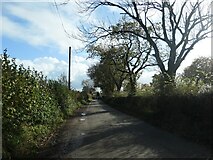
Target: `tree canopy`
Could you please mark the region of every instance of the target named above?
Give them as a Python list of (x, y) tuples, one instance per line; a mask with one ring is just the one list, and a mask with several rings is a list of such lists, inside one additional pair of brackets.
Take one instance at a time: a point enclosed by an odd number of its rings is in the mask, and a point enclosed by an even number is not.
[[(113, 68), (118, 71), (116, 72), (119, 73), (126, 78), (127, 76), (130, 86), (129, 96), (130, 95), (134, 95), (136, 92), (136, 87), (137, 83), (136, 82), (139, 77), (141, 74), (143, 69), (147, 68), (145, 67), (156, 65), (153, 60), (153, 58), (151, 55), (152, 48), (151, 47), (148, 43), (139, 37), (134, 34), (130, 33), (118, 33), (114, 34), (110, 34), (106, 37), (110, 39), (110, 43), (107, 45), (96, 44), (91, 44), (89, 48), (88, 47), (88, 52), (91, 53), (90, 57), (96, 56), (100, 57), (102, 62), (102, 66), (104, 63), (106, 67), (106, 62), (111, 65), (115, 65), (110, 67), (111, 69)], [(113, 28), (113, 32), (116, 32), (122, 28), (132, 28), (132, 30), (136, 30), (137, 29), (135, 25), (135, 23), (129, 22), (124, 18), (117, 24), (110, 27), (112, 27)], [(116, 82), (118, 81), (114, 80), (115, 84), (116, 84), (117, 88), (120, 88), (122, 84)], [(118, 82), (122, 82), (125, 78), (121, 78)], [(111, 76), (112, 78), (115, 76)], [(119, 90), (121, 89), (116, 89)]]
[(196, 81), (196, 83), (197, 85), (199, 81), (205, 82), (203, 83), (208, 84), (210, 85), (213, 84), (213, 74), (212, 76), (213, 70), (213, 59), (210, 58), (212, 57), (199, 57), (193, 61), (191, 65), (184, 69), (183, 76), (184, 77), (186, 77)]
[[(104, 0), (106, 1), (98, 0), (96, 1), (86, 1), (84, 4), (84, 11), (92, 12), (99, 8), (103, 6), (115, 7), (119, 9), (134, 25), (134, 29), (129, 27), (117, 27), (117, 28), (109, 26), (95, 26), (90, 30), (83, 30), (87, 39), (90, 44), (98, 42), (101, 38), (102, 40), (110, 35), (117, 35), (121, 33), (130, 33), (148, 42), (153, 49), (153, 54), (158, 66), (161, 71), (165, 81), (169, 81), (174, 82), (177, 70), (180, 66), (183, 61), (190, 52), (198, 42), (208, 37), (212, 31), (211, 24), (212, 26), (212, 14), (210, 11), (210, 4), (208, 4), (204, 1), (191, 2), (188, 0), (182, 2), (174, 1), (117, 1), (119, 2)], [(162, 56), (162, 49), (166, 51), (166, 62), (164, 56)]]

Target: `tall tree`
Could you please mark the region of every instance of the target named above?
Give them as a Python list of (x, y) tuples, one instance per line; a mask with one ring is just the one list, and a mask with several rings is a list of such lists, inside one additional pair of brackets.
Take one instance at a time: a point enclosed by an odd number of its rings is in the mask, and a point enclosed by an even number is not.
[[(123, 33), (131, 33), (148, 41), (153, 48), (154, 52), (154, 56), (161, 71), (163, 75), (165, 83), (169, 81), (173, 84), (176, 74), (177, 70), (185, 58), (198, 42), (208, 37), (208, 36), (212, 31), (211, 26), (213, 22), (212, 19), (212, 14), (210, 13), (210, 9), (204, 0), (202, 1), (191, 2), (188, 0), (185, 1), (180, 4), (176, 1), (131, 1), (117, 1), (119, 2), (104, 0), (106, 1), (98, 0), (96, 1), (88, 1), (84, 3), (84, 7), (85, 11), (94, 11), (102, 6), (106, 6), (115, 7), (119, 9), (134, 22), (137, 23), (137, 27), (141, 30), (140, 32), (127, 28), (123, 28), (114, 32), (113, 32), (112, 28), (108, 27), (107, 28), (102, 26), (95, 27), (93, 31), (87, 31), (87, 35), (91, 42), (96, 41), (110, 33), (116, 34)], [(161, 47), (168, 48), (167, 61), (166, 63), (163, 61), (161, 53)]]
[(94, 65), (89, 68), (87, 73), (89, 77), (93, 80), (95, 88), (96, 87), (100, 87), (102, 90), (104, 95), (112, 95), (113, 91), (114, 92), (116, 86), (116, 90), (119, 92), (121, 90), (122, 84), (126, 76), (124, 73), (118, 71), (113, 64), (108, 63), (105, 61), (101, 61), (101, 62)]
[(83, 85), (82, 91), (88, 93), (92, 93), (95, 89), (94, 90), (94, 85), (92, 81), (89, 79), (84, 80), (82, 82), (82, 87)]
[[(151, 48), (149, 44), (145, 41), (134, 34), (130, 33), (120, 33), (118, 34), (111, 34), (107, 37), (104, 38), (110, 38), (110, 45), (109, 43), (107, 48), (105, 44), (105, 50), (100, 48), (100, 44), (98, 47), (94, 47), (89, 51), (93, 53), (91, 54), (101, 56), (103, 60), (109, 59), (108, 60), (108, 62), (112, 63), (116, 69), (118, 71), (124, 75), (127, 75), (129, 80), (130, 86), (129, 94), (130, 96), (135, 95), (136, 91), (137, 80), (141, 74), (143, 69), (149, 66), (151, 66), (156, 65), (152, 62), (151, 55)], [(122, 28), (137, 29), (135, 25), (135, 23), (129, 22), (128, 22), (124, 19), (117, 24), (112, 26), (113, 32), (116, 32)]]
[(196, 81), (196, 83), (197, 85), (199, 81), (205, 82), (203, 83), (208, 84), (210, 85), (213, 84), (213, 74), (212, 76), (213, 70), (213, 59), (210, 58), (212, 57), (199, 57), (193, 61), (191, 65), (184, 69), (183, 76)]
[[(93, 66), (88, 69), (88, 75), (92, 80), (93, 78), (94, 83), (102, 89), (105, 93), (105, 94), (109, 95), (113, 93), (115, 86), (117, 91), (120, 91), (122, 86), (123, 81), (125, 80), (127, 76), (126, 72), (120, 72), (124, 70), (125, 70), (126, 67), (123, 61), (125, 59), (121, 58), (114, 60), (113, 57), (119, 49), (106, 46), (108, 47), (99, 46), (101, 45), (95, 46), (94, 45), (90, 47), (88, 51), (89, 52), (91, 53), (91, 56), (98, 56), (100, 59), (100, 63), (97, 64)], [(115, 65), (116, 62), (116, 67)]]

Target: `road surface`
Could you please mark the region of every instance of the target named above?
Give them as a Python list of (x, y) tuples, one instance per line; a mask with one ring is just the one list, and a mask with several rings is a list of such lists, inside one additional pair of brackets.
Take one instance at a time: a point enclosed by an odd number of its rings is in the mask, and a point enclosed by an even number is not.
[(211, 157), (210, 151), (204, 147), (187, 141), (186, 140), (175, 136), (167, 132), (158, 129), (138, 119), (120, 112), (102, 103), (102, 102), (98, 100), (91, 103), (91, 104), (83, 107), (78, 111), (76, 116), (68, 120), (61, 129), (52, 145), (45, 148), (39, 154), (39, 158), (207, 158)]

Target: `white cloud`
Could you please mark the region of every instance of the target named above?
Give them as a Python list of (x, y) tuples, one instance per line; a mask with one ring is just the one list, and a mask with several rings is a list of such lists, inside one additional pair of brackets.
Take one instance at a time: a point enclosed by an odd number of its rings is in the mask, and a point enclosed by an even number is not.
[[(188, 66), (190, 66), (194, 59), (202, 56), (207, 57), (211, 57), (211, 39), (209, 38), (210, 39), (206, 39), (202, 41), (201, 41), (195, 45), (194, 49), (190, 52), (189, 53), (185, 59), (181, 64), (181, 65), (177, 71), (177, 75), (183, 73), (184, 69)], [(144, 70), (144, 71), (142, 75), (139, 79), (138, 82), (143, 83), (150, 83), (152, 80), (152, 76), (156, 73), (158, 73), (158, 71), (152, 70)]]
[(50, 0), (9, 0), (11, 1), (6, 0), (2, 0), (2, 2), (50, 2)]
[(144, 71), (141, 76), (138, 80), (139, 83), (145, 84), (149, 84), (152, 80), (152, 76), (157, 73), (155, 72), (157, 71), (153, 71), (145, 70)]
[[(24, 60), (16, 59), (17, 64), (23, 64), (26, 69), (28, 66), (32, 69), (35, 68), (35, 70), (36, 70), (43, 73), (49, 79), (57, 79), (63, 72), (66, 76), (68, 72), (68, 63), (62, 60), (58, 60), (57, 58), (49, 57), (40, 57), (33, 60)], [(93, 59), (85, 60), (87, 59), (79, 56), (73, 56), (71, 66), (71, 81), (72, 87), (76, 89), (81, 90), (82, 86), (81, 85), (82, 80), (87, 79), (88, 79), (87, 75), (86, 74), (87, 70), (89, 67), (97, 62), (97, 60)]]
[[(52, 3), (3, 3), (2, 27), (3, 35), (22, 40), (33, 46), (40, 46), (57, 47), (62, 53), (66, 52), (68, 46), (72, 43), (73, 49), (77, 49), (83, 47), (82, 42), (73, 38), (68, 38), (62, 26), (62, 23), (67, 31), (70, 34), (78, 34), (77, 24), (76, 23), (77, 16), (71, 16), (69, 13), (69, 18), (64, 12), (60, 12), (62, 18), (62, 22), (60, 20), (55, 7)], [(23, 20), (18, 22), (16, 19)], [(9, 16), (6, 16), (6, 13), (9, 13)]]
[[(3, 10), (2, 21), (2, 33), (4, 36), (8, 36), (13, 39), (17, 39), (22, 40), (31, 45), (36, 46), (46, 46), (52, 48), (59, 48), (61, 53), (67, 53), (67, 47), (71, 45), (73, 49), (77, 49), (83, 46), (82, 42), (75, 39), (69, 39), (66, 35), (61, 25), (61, 22), (56, 11), (56, 9), (53, 3), (3, 3)], [(90, 18), (86, 17), (77, 13), (78, 9), (74, 1), (70, 1), (68, 5), (59, 6), (59, 10), (61, 15), (64, 26), (68, 32), (68, 33), (78, 35), (76, 34), (80, 34), (77, 28), (80, 21), (83, 22), (93, 21), (98, 23), (98, 19), (99, 15), (93, 13)], [(51, 57), (41, 57), (33, 60), (16, 60), (20, 63), (24, 63), (26, 67), (27, 66), (33, 67), (37, 70), (41, 71), (50, 78), (55, 78), (64, 72), (67, 73), (68, 63)], [(87, 78), (86, 73), (88, 67), (97, 61), (91, 59), (87, 60), (85, 58), (78, 56), (73, 56), (72, 73), (72, 81), (73, 87), (80, 88), (82, 80)], [(193, 59), (202, 56), (211, 56), (210, 40), (204, 40), (195, 46), (194, 50), (187, 56), (178, 70), (178, 73), (182, 72), (184, 68), (192, 63)], [(149, 83), (155, 71), (144, 71), (144, 72), (139, 80), (143, 83)], [(49, 1), (43, 0), (25, 0), (25, 2), (48, 2)], [(110, 7), (111, 12), (120, 13), (120, 10), (116, 8)], [(25, 23), (21, 23), (14, 19), (14, 17), (20, 19)], [(13, 0), (13, 2), (24, 2), (23, 0)], [(63, 2), (66, 0), (55, 0), (58, 2)]]
[(60, 74), (68, 72), (66, 71), (68, 67), (68, 66), (67, 62), (58, 60), (58, 59), (51, 57), (40, 57), (33, 60), (24, 60), (16, 59), (17, 64), (23, 64), (26, 69), (28, 66), (32, 69), (33, 68), (38, 71), (41, 72), (50, 79), (54, 79), (61, 75)]
[(195, 58), (198, 58), (202, 56), (207, 57), (211, 57), (211, 39), (209, 38), (207, 39), (205, 39), (196, 44), (193, 50), (190, 52), (189, 53), (177, 71), (177, 73), (182, 73), (184, 69), (185, 68), (190, 65), (191, 65), (191, 64)]

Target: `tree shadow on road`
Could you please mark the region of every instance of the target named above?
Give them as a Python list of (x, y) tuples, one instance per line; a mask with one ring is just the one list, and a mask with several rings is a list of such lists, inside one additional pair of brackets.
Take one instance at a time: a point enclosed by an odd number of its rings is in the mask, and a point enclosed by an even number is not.
[(206, 157), (205, 151), (204, 153), (199, 152), (199, 148), (191, 147), (191, 144), (186, 142), (181, 141), (179, 138), (174, 138), (173, 136), (163, 132), (152, 132), (154, 131), (152, 127), (150, 128), (146, 126), (143, 122), (135, 123), (136, 124), (110, 126), (106, 128), (101, 127), (97, 128), (88, 134), (79, 136), (74, 139), (70, 139), (66, 146), (64, 146), (63, 155), (72, 157), (75, 154), (79, 154), (79, 156), (85, 155), (89, 155), (91, 157), (96, 157), (101, 155), (105, 158), (106, 157), (114, 157), (118, 158), (129, 157), (135, 157), (154, 158), (158, 157), (167, 158), (187, 158), (192, 157), (190, 158), (197, 157), (201, 158)]
[[(141, 157), (146, 158), (206, 158), (211, 156), (209, 152), (192, 143), (188, 142), (183, 139), (176, 137), (169, 133), (155, 128), (149, 125), (144, 122), (127, 115), (121, 113), (105, 105), (102, 106), (94, 105), (91, 107), (98, 107), (102, 109), (92, 112), (88, 112), (91, 110), (79, 110), (74, 118), (95, 116), (106, 114), (112, 115), (117, 118), (113, 120), (83, 133), (85, 130), (79, 131), (74, 135), (65, 140), (62, 133), (57, 139), (59, 140), (55, 144), (48, 148), (39, 157), (54, 157), (61, 158), (59, 157), (76, 158), (133, 158)], [(78, 128), (72, 128), (71, 132)], [(86, 115), (84, 116), (80, 113), (86, 113)]]

